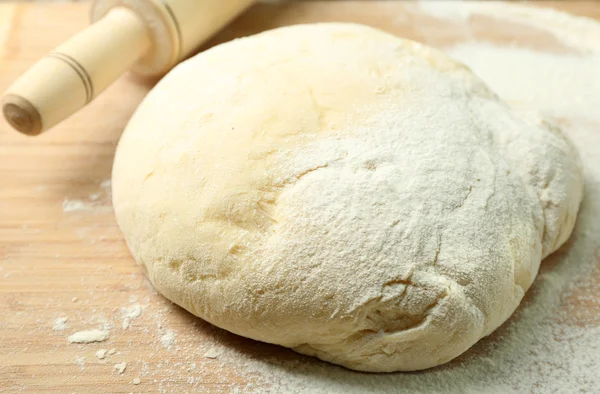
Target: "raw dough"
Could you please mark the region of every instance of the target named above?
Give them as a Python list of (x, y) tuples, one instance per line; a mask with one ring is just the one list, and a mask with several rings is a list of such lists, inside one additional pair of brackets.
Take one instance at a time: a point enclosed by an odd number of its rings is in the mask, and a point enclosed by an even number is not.
[(158, 84), (137, 110), (119, 144), (113, 170), (113, 197), (117, 219), (135, 259), (145, 268), (152, 283), (166, 297), (209, 322), (240, 335), (288, 347), (352, 369), (368, 371), (419, 370), (452, 360), (503, 323), (514, 311), (536, 275), (541, 259), (556, 250), (570, 235), (582, 196), (583, 180), (577, 153), (559, 130), (536, 117), (520, 118), (465, 66), (428, 47), (363, 26), (346, 24), (320, 24), (288, 27), (223, 44), (181, 64)]

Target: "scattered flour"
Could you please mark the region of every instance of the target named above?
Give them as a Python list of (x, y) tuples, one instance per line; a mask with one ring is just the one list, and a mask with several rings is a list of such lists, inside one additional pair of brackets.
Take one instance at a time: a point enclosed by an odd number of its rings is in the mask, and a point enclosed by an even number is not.
[(62, 204), (63, 210), (66, 213), (78, 211), (85, 211), (93, 209), (93, 206), (87, 203), (82, 200), (74, 199), (65, 199)]
[(438, 18), (455, 20), (462, 23), (467, 21), (471, 15), (471, 11), (468, 5), (462, 4), (459, 6), (453, 6), (463, 0), (456, 0), (451, 3), (447, 1), (435, 0), (419, 0), (416, 4), (418, 10), (421, 12), (432, 16)]
[(56, 319), (55, 318), (53, 325), (53, 331), (63, 331), (68, 327), (67, 322), (68, 321), (68, 317), (60, 317)]
[(86, 369), (85, 368), (85, 357), (76, 357), (75, 360), (75, 364), (76, 364), (81, 367), (79, 368), (82, 370)]
[(139, 305), (134, 305), (129, 307), (120, 309), (123, 316), (122, 326), (123, 330), (129, 328), (130, 323), (132, 320), (137, 318), (141, 316), (143, 308)]
[(110, 193), (111, 185), (111, 180), (108, 179), (101, 182), (100, 186), (102, 190), (99, 192), (91, 193), (86, 200), (80, 199), (73, 199), (67, 198), (63, 200), (62, 204), (63, 212), (66, 213), (82, 211), (91, 211), (99, 213), (104, 212), (111, 211), (113, 207), (104, 204), (100, 201), (102, 196)]
[(123, 374), (127, 367), (127, 363), (126, 362), (122, 362), (114, 365), (114, 369), (116, 369), (117, 370), (119, 374)]
[(217, 348), (212, 348), (205, 353), (204, 353), (203, 357), (212, 359), (216, 359), (221, 354), (221, 350)]
[(117, 352), (116, 348), (114, 348), (110, 349), (107, 353), (109, 355), (113, 355), (117, 353)]
[(101, 213), (106, 212), (112, 210), (112, 207), (104, 205), (97, 201), (92, 201), (90, 202), (78, 199), (70, 199), (66, 198), (68, 199), (63, 200), (62, 207), (64, 213), (68, 213), (82, 211)]
[(132, 382), (135, 385), (139, 385), (141, 382), (142, 381), (138, 378), (134, 378)]
[(176, 335), (173, 330), (168, 330), (165, 334), (161, 336), (160, 340), (163, 346), (166, 348), (170, 349), (174, 344), (176, 340)]
[(588, 53), (597, 53), (600, 49), (600, 31), (595, 20), (588, 18), (575, 16), (548, 8), (541, 8), (515, 4), (508, 6), (502, 2), (449, 1), (441, 0), (421, 0), (416, 3), (418, 9), (422, 12), (438, 18), (454, 20), (465, 23), (472, 15), (484, 15), (498, 19), (519, 23), (538, 28), (554, 35), (557, 40), (570, 47), (578, 49)]
[(96, 357), (101, 360), (105, 358), (107, 353), (107, 350), (105, 349), (101, 349), (96, 352)]
[[(488, 83), (493, 90), (510, 103), (520, 106), (524, 105), (538, 109), (548, 115), (558, 118), (577, 118), (586, 120), (595, 117), (598, 108), (600, 85), (600, 53), (589, 55), (554, 54), (534, 51), (514, 46), (498, 47), (488, 43), (476, 42), (467, 42), (445, 50), (453, 57), (465, 63), (478, 75)], [(508, 73), (507, 70), (516, 70)]]
[(109, 332), (105, 330), (100, 330), (94, 329), (96, 330), (80, 331), (73, 334), (68, 337), (68, 342), (73, 343), (84, 343), (103, 342), (109, 338)]

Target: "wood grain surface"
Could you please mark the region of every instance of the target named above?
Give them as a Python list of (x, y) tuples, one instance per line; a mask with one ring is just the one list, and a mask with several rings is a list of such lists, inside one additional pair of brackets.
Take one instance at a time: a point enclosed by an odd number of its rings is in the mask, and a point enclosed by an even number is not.
[[(130, 256), (113, 216), (110, 194), (110, 175), (114, 151), (120, 135), (133, 111), (155, 82), (125, 75), (89, 106), (53, 130), (35, 138), (21, 136), (1, 121), (0, 130), (0, 391), (13, 392), (229, 392), (250, 379), (233, 366), (215, 368), (215, 360), (203, 356), (213, 340), (235, 347), (256, 357), (304, 358), (289, 350), (244, 339), (212, 327), (171, 304), (155, 293)], [(295, 3), (257, 5), (218, 35), (207, 46), (282, 25), (322, 21), (347, 21), (360, 22), (433, 45), (441, 46), (467, 39), (465, 32), (449, 22), (411, 13), (402, 1), (311, 1)], [(2, 2), (0, 6), (0, 91), (4, 91), (12, 81), (42, 56), (88, 23), (88, 3), (50, 3)], [(495, 20), (481, 18), (471, 21), (471, 34), (501, 43), (518, 42), (526, 47), (561, 49), (561, 44), (553, 37), (525, 26), (511, 26)], [(534, 1), (535, 6), (556, 8), (600, 19), (600, 1)], [(66, 337), (76, 330), (110, 327), (110, 338), (106, 342), (86, 345), (68, 344)], [(143, 308), (143, 314), (124, 329), (121, 309), (140, 304)], [(101, 360), (95, 356), (96, 350), (116, 348), (118, 353)], [(53, 330), (56, 318), (67, 317), (65, 330)], [(121, 374), (113, 368), (114, 363), (128, 362), (126, 370)], [(585, 315), (587, 306), (582, 303), (579, 307)], [(140, 385), (132, 384), (135, 377), (140, 379)]]

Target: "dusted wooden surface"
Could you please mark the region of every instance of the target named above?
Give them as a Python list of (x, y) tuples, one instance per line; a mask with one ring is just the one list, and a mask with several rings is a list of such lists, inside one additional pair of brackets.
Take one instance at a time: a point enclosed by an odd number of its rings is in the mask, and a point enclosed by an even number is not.
[[(214, 328), (165, 301), (153, 291), (131, 258), (115, 223), (111, 207), (109, 181), (114, 150), (120, 134), (137, 105), (154, 82), (124, 76), (89, 106), (53, 130), (35, 138), (25, 137), (10, 129), (2, 119), (0, 126), (0, 322), (0, 391), (51, 392), (183, 392), (187, 390), (230, 391), (230, 383), (243, 383), (247, 378), (234, 369), (213, 369), (213, 359), (202, 357), (202, 352), (214, 338), (260, 356), (275, 354), (286, 359), (302, 357), (288, 350), (243, 339)], [(465, 36), (450, 23), (423, 16), (417, 18), (404, 8), (403, 2), (375, 1), (313, 2), (256, 6), (212, 40), (212, 44), (286, 24), (332, 20), (361, 22), (434, 45), (443, 45), (464, 40)], [(44, 4), (16, 2), (0, 4), (0, 90), (4, 91), (12, 81), (43, 55), (86, 25), (89, 5), (85, 3)], [(498, 42), (518, 42), (536, 48), (561, 47), (553, 37), (523, 26), (516, 27), (481, 18), (472, 22), (477, 35)], [(193, 372), (173, 373), (173, 368), (160, 368), (167, 359), (173, 364), (183, 359), (181, 353), (161, 346), (160, 339), (169, 329), (177, 333), (177, 345), (191, 351), (183, 361), (194, 361), (203, 372), (202, 379), (190, 382)], [(66, 337), (74, 331), (96, 328), (106, 323), (113, 324), (110, 338), (106, 343), (85, 345), (68, 344)], [(592, 1), (535, 1), (535, 6), (549, 6), (600, 19), (600, 3)], [(123, 330), (120, 308), (138, 304), (144, 307), (143, 315)], [(94, 356), (100, 348), (116, 348), (119, 353), (102, 362)], [(583, 316), (596, 315), (595, 304), (580, 303), (577, 312)], [(66, 331), (52, 331), (55, 318), (68, 317)], [(122, 375), (113, 369), (113, 364), (128, 361), (127, 370)], [(140, 385), (131, 384), (135, 377), (142, 379)]]

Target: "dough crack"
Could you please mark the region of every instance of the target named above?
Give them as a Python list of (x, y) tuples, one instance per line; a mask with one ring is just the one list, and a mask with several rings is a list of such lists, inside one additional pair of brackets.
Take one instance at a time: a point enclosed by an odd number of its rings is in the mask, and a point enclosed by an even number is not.
[(408, 286), (411, 285), (415, 286), (414, 285), (410, 279), (394, 279), (386, 282), (382, 285), (382, 288), (388, 287), (396, 285), (404, 285)]
[(296, 175), (295, 176), (296, 181), (298, 181), (305, 176), (320, 169), (325, 168), (329, 166), (334, 163), (344, 159), (347, 155), (347, 153), (343, 156), (335, 159), (328, 162), (324, 164), (318, 165), (312, 168), (305, 170), (301, 172)]
[(427, 323), (431, 316), (432, 311), (436, 309), (442, 301), (448, 297), (449, 293), (447, 290), (432, 303), (425, 307), (424, 311), (418, 316), (408, 314), (397, 320), (386, 325), (381, 331), (386, 334), (397, 334), (402, 332), (406, 332), (410, 330), (414, 330)]
[(322, 165), (320, 165), (315, 167), (304, 171), (296, 175), (296, 180), (299, 180), (305, 176), (320, 169), (328, 167), (330, 163), (326, 163)]
[(434, 256), (433, 260), (433, 264), (434, 266), (438, 264), (440, 252), (441, 252), (442, 242), (442, 231), (438, 231), (438, 238), (437, 247)]
[(474, 185), (469, 185), (466, 195), (464, 196), (462, 200), (454, 209), (455, 210), (463, 207), (466, 202), (471, 194), (472, 194), (473, 186)]

